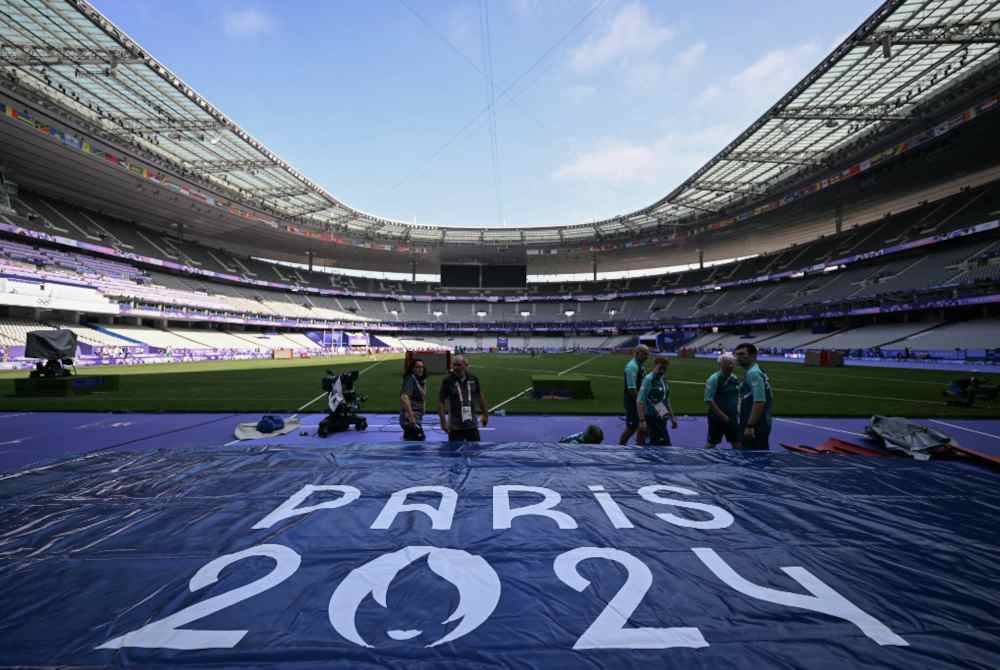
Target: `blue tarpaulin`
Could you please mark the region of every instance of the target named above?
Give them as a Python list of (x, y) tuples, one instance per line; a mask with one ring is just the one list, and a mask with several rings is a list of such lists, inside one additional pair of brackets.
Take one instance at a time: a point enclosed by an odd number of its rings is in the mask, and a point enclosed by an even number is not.
[(143, 668), (507, 668), (1000, 668), (1000, 580), (997, 575), (1000, 502), (996, 474), (961, 464), (853, 457), (525, 444), (523, 445), (338, 445), (312, 449), (254, 446), (103, 452), (0, 477), (0, 666), (105, 666)]

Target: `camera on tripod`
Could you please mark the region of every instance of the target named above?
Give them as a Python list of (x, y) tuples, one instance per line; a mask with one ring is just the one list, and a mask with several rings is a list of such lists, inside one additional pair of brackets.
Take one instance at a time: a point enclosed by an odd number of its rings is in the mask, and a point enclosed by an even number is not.
[(43, 378), (47, 379), (68, 377), (72, 376), (73, 360), (77, 346), (76, 334), (68, 330), (35, 330), (27, 333), (26, 338), (25, 357), (40, 359), (29, 373), (29, 378)]
[(320, 423), (318, 429), (318, 435), (323, 438), (332, 433), (346, 431), (353, 425), (356, 430), (363, 431), (367, 429), (367, 419), (360, 414), (362, 404), (367, 398), (359, 394), (356, 385), (360, 372), (356, 370), (338, 374), (329, 370), (321, 381), (321, 388), (328, 393), (328, 414)]

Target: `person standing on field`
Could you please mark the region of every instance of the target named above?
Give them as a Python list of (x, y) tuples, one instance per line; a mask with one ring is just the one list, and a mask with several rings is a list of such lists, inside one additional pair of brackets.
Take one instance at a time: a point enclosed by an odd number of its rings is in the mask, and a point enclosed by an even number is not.
[(649, 348), (644, 345), (638, 345), (635, 349), (632, 357), (626, 365), (624, 372), (624, 391), (623, 398), (625, 414), (626, 427), (620, 437), (619, 444), (625, 446), (634, 433), (639, 432), (636, 436), (637, 445), (645, 442), (645, 431), (640, 426), (637, 402), (639, 387), (645, 377), (644, 363), (649, 357)]
[(705, 448), (715, 448), (725, 438), (733, 448), (741, 448), (742, 434), (739, 418), (740, 398), (740, 380), (733, 374), (736, 364), (736, 357), (730, 353), (724, 353), (718, 357), (719, 370), (713, 373), (706, 382), (704, 396), (704, 400), (707, 406), (707, 416), (708, 432)]
[(447, 433), (449, 441), (462, 441), (479, 442), (480, 435), (474, 414), (479, 413), (482, 427), (486, 427), (488, 423), (488, 415), (487, 404), (478, 378), (468, 372), (468, 364), (466, 358), (462, 353), (452, 357), (452, 372), (442, 381), (439, 397), (439, 416), (441, 429)]
[(424, 441), (425, 435), (422, 424), (427, 393), (426, 385), (427, 381), (426, 372), (426, 367), (423, 360), (417, 358), (410, 361), (409, 369), (405, 372), (400, 398), (401, 405), (400, 424), (403, 429), (403, 439), (409, 441)]
[(667, 426), (668, 419), (672, 429), (677, 429), (678, 425), (673, 412), (670, 400), (670, 389), (666, 379), (666, 372), (670, 360), (663, 355), (655, 357), (653, 370), (644, 378), (637, 397), (637, 409), (640, 421), (639, 426), (640, 434), (637, 438), (637, 444), (644, 445), (647, 435), (651, 446), (670, 446), (671, 442)]
[(773, 393), (767, 374), (757, 365), (757, 347), (750, 343), (743, 343), (736, 348), (735, 353), (740, 366), (747, 370), (741, 386), (740, 419), (742, 435), (742, 448), (746, 449), (765, 450), (769, 449), (769, 438), (772, 420)]

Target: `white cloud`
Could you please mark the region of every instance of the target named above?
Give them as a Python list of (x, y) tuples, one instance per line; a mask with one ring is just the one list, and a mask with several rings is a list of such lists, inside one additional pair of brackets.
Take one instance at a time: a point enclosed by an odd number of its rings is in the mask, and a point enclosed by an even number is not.
[(632, 54), (647, 54), (657, 48), (672, 37), (675, 32), (668, 26), (657, 24), (654, 17), (637, 1), (624, 6), (614, 18), (608, 31), (601, 37), (590, 39), (571, 51), (571, 62), (575, 70), (580, 73), (588, 72)]
[(717, 125), (691, 133), (671, 132), (648, 144), (640, 144), (619, 140), (605, 140), (592, 149), (578, 154), (568, 162), (558, 167), (551, 175), (556, 181), (577, 181), (621, 186), (657, 184), (664, 192), (677, 185), (727, 144), (738, 132), (737, 128), (726, 125)]
[(715, 85), (711, 85), (695, 98), (694, 101), (695, 106), (700, 107), (712, 103), (723, 95), (723, 90), (721, 86)]
[(254, 36), (268, 32), (273, 29), (274, 22), (271, 16), (259, 10), (253, 9), (238, 10), (226, 12), (223, 18), (224, 30), (229, 36)]
[(815, 66), (821, 57), (820, 48), (815, 42), (809, 42), (785, 49), (777, 49), (767, 52), (735, 74), (715, 84), (710, 85), (692, 99), (692, 107), (697, 110), (717, 106), (722, 99), (727, 99), (728, 113), (733, 122), (744, 121), (754, 118), (776, 102), (796, 83)]
[(707, 50), (707, 45), (703, 42), (697, 42), (684, 50), (676, 57), (673, 64), (674, 70), (680, 73), (686, 72), (691, 70), (698, 66), (703, 60)]
[(601, 181), (616, 184), (624, 184), (638, 181), (648, 183), (654, 176), (657, 159), (654, 147), (616, 142), (596, 150), (578, 155), (573, 161), (558, 168), (553, 174), (553, 178), (589, 181)]
[(591, 86), (581, 85), (577, 85), (562, 89), (562, 97), (575, 104), (579, 104), (593, 97), (596, 92), (595, 88)]
[(663, 67), (658, 63), (651, 61), (647, 61), (629, 65), (624, 74), (626, 84), (633, 92), (640, 93), (651, 93), (655, 90), (663, 74)]
[(820, 49), (815, 43), (810, 42), (786, 49), (776, 49), (768, 52), (733, 77), (730, 82), (730, 87), (734, 93), (756, 103), (765, 102), (769, 104), (775, 102), (816, 65), (820, 55)]

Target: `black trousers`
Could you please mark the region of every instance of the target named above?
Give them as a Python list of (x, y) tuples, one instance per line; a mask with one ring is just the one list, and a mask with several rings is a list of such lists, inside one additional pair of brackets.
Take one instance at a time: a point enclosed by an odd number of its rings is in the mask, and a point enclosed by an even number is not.
[(743, 449), (760, 450), (769, 450), (769, 443), (770, 427), (764, 427), (758, 426), (755, 430), (754, 438), (750, 439), (744, 438), (741, 445)]
[(477, 427), (468, 428), (449, 429), (448, 436), (449, 441), (457, 441), (476, 442), (480, 441), (480, 434)]
[(421, 425), (416, 423), (412, 424), (403, 424), (403, 439), (407, 441), (421, 441), (425, 440), (425, 434)]

